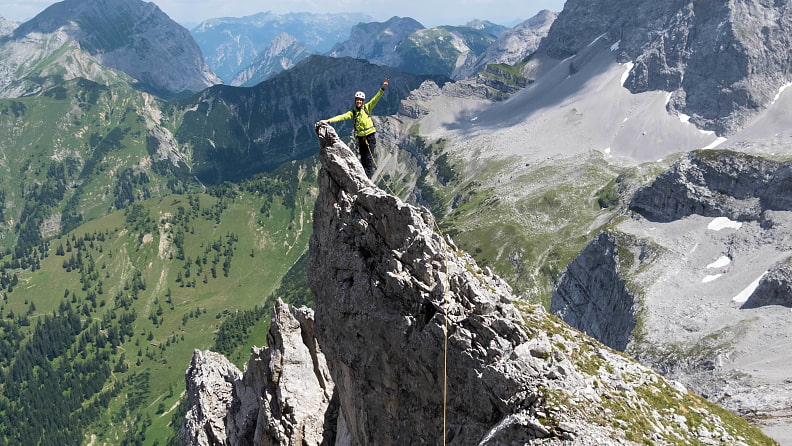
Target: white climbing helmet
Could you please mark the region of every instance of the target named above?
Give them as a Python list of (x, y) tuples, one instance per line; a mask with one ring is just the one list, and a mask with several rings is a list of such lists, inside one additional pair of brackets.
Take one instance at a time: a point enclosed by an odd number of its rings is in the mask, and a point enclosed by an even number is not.
[(359, 91), (355, 93), (355, 97), (356, 99), (359, 98), (365, 100), (365, 93), (361, 91)]

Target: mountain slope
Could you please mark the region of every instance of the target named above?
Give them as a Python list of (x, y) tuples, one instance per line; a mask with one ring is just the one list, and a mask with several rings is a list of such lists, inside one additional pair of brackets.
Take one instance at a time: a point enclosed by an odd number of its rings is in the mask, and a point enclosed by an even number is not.
[(173, 418), (178, 415), (185, 369), (195, 348), (214, 348), (231, 357), (245, 354), (267, 329), (262, 309), (272, 306), (267, 297), (306, 249), (310, 232), (310, 208), (315, 196), (315, 161), (284, 166), (280, 171), (237, 186), (214, 189), (210, 194), (177, 195), (138, 202), (126, 209), (92, 221), (50, 241), (50, 248), (40, 250), (40, 264), (30, 269), (4, 267), (0, 280), (2, 290), (0, 334), (0, 411), (0, 441), (4, 444), (80, 444), (113, 445), (143, 442), (166, 444), (174, 434)]
[[(713, 199), (708, 220), (696, 215), (674, 222), (647, 222), (626, 207), (635, 190), (649, 183), (687, 152), (716, 147), (787, 162), (791, 154), (792, 95), (784, 87), (788, 67), (776, 62), (787, 55), (778, 45), (784, 38), (785, 5), (762, 2), (691, 3), (696, 16), (666, 14), (684, 2), (658, 4), (636, 3), (607, 4), (569, 1), (536, 53), (517, 69), (534, 82), (505, 101), (496, 102), (461, 93), (470, 80), (412, 93), (409, 112), (393, 118), (405, 126), (403, 139), (421, 142), (428, 159), (421, 167), (427, 171), (415, 194), (439, 216), (443, 228), (482, 264), (488, 264), (528, 299), (551, 305), (550, 298), (568, 265), (568, 308), (580, 305), (590, 309), (568, 320), (588, 320), (580, 327), (621, 349), (635, 338), (637, 357), (676, 377), (688, 376), (690, 385), (716, 400), (725, 388), (736, 397), (728, 403), (734, 410), (772, 410), (765, 426), (780, 440), (789, 441), (788, 403), (778, 362), (761, 356), (757, 344), (781, 351), (790, 332), (778, 319), (783, 312), (788, 270), (783, 261), (787, 246), (785, 211), (759, 206), (787, 196), (784, 186), (772, 201), (767, 195), (730, 197), (723, 192), (761, 177), (741, 158), (723, 163), (725, 172), (709, 189), (695, 183), (711, 170), (692, 169), (673, 190), (656, 195), (655, 207), (673, 215), (685, 192)], [(741, 23), (741, 37), (769, 34), (766, 39), (752, 39), (753, 47), (734, 41), (737, 49), (724, 47), (724, 56), (733, 50), (761, 56), (742, 57), (748, 76), (733, 83), (725, 82), (710, 95), (726, 105), (707, 108), (717, 122), (733, 124), (727, 139), (707, 130), (707, 121), (674, 111), (683, 90), (630, 91), (644, 63), (654, 83), (677, 72), (660, 63), (648, 63), (662, 41), (671, 52), (673, 36), (687, 39), (678, 66), (688, 70), (679, 87), (706, 90), (732, 65), (712, 63), (707, 73), (694, 59), (708, 53), (716, 32), (702, 32), (719, 23), (724, 33)], [(731, 300), (767, 271), (754, 302), (774, 302), (759, 309), (739, 308)], [(741, 99), (731, 101), (738, 90), (744, 93), (773, 92), (766, 103), (737, 112)], [(718, 234), (705, 228), (715, 216), (741, 220), (743, 231)], [(742, 267), (714, 266), (710, 275), (706, 266), (733, 252), (742, 259)], [(613, 314), (635, 315), (651, 300), (647, 320), (613, 320)], [(643, 322), (652, 323), (651, 340), (639, 345)], [(767, 217), (751, 223), (739, 217), (768, 211)], [(766, 384), (779, 391), (758, 395), (756, 388)], [(620, 274), (581, 274), (622, 267)], [(684, 209), (703, 210), (701, 203), (684, 201)], [(714, 213), (732, 202), (739, 203), (730, 213)], [(664, 36), (669, 19), (681, 27)], [(730, 288), (721, 288), (717, 281), (726, 279), (731, 270)], [(723, 273), (722, 278), (704, 283), (703, 278)], [(643, 279), (618, 285), (627, 276)], [(690, 297), (692, 308), (675, 298)], [(575, 277), (587, 279), (585, 286), (575, 284)], [(786, 179), (782, 171), (767, 175)], [(573, 268), (569, 263), (580, 256), (580, 263)], [(671, 320), (674, 331), (663, 329)], [(721, 390), (709, 390), (717, 382)], [(650, 348), (658, 340), (658, 351)]]
[(245, 374), (230, 369), (222, 357), (197, 351), (187, 376), (191, 404), (182, 437), (184, 444), (197, 445), (213, 440), (235, 446), (252, 442), (285, 444), (296, 436), (307, 445), (333, 444), (332, 438), (347, 438), (342, 444), (378, 445), (435, 444), (464, 445), (587, 444), (684, 444), (715, 441), (770, 445), (774, 443), (744, 421), (566, 327), (538, 307), (515, 305), (509, 286), (488, 269), (483, 269), (436, 229), (431, 213), (410, 205), (376, 187), (365, 174), (356, 157), (327, 124), (316, 126), (320, 141), (319, 193), (315, 206), (309, 278), (316, 300), (315, 315), (304, 309), (288, 312), (280, 304), (274, 313), (269, 350), (254, 350)]
[[(4, 79), (5, 83), (16, 82), (25, 77), (37, 76), (36, 65), (45, 62), (63, 48), (78, 47), (99, 63), (125, 73), (133, 78), (137, 87), (160, 95), (169, 96), (199, 91), (220, 81), (201, 60), (200, 51), (187, 30), (174, 22), (155, 5), (138, 0), (127, 1), (115, 0), (65, 0), (51, 6), (15, 30), (2, 44), (4, 71), (15, 73), (12, 78)], [(96, 68), (81, 68), (80, 73), (67, 72), (62, 78), (67, 79), (78, 76), (94, 79)], [(51, 43), (42, 52), (41, 41)]]
[(0, 169), (3, 173), (0, 183), (0, 199), (5, 237), (2, 241), (3, 248), (26, 250), (47, 238), (72, 229), (84, 221), (105, 215), (109, 210), (122, 209), (135, 201), (198, 186), (183, 171), (187, 155), (179, 151), (170, 132), (161, 126), (157, 100), (151, 96), (122, 85), (112, 88), (80, 78), (65, 82), (34, 97), (0, 100), (0, 144), (3, 148)]
[(299, 13), (277, 14), (270, 11), (240, 18), (225, 17), (207, 20), (191, 31), (203, 54), (206, 62), (223, 80), (230, 83), (239, 72), (249, 66), (257, 56), (269, 46), (271, 42), (278, 34), (287, 33), (306, 46), (310, 53), (325, 53), (337, 43), (349, 37), (349, 30), (358, 23), (371, 21), (370, 17), (364, 14), (321, 14)]
[[(789, 211), (790, 165), (731, 151), (692, 152), (679, 160), (652, 183), (635, 191), (629, 207), (641, 215), (612, 226), (567, 267), (553, 296), (552, 308), (565, 320), (614, 347), (626, 351), (700, 393), (743, 415), (756, 418), (782, 440), (789, 440), (788, 408), (792, 406), (786, 371), (790, 358), (788, 346), (792, 331), (785, 322), (789, 307)], [(619, 307), (623, 311), (601, 311)]]
[(502, 33), (475, 62), (459, 72), (458, 78), (467, 78), (480, 71), (488, 64), (500, 64), (515, 65), (521, 62), (537, 49), (541, 41), (548, 33), (551, 26), (558, 14), (547, 10), (542, 10), (533, 17)]

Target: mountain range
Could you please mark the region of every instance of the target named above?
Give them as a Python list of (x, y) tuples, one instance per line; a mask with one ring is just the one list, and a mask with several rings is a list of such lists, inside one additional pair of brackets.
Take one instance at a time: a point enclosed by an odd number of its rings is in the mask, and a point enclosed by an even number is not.
[[(744, 425), (701, 424), (703, 403), (663, 406), (686, 392), (681, 384), (663, 384), (660, 397), (615, 370), (640, 370), (632, 361), (600, 363), (590, 356), (575, 358), (588, 345), (605, 357), (628, 355), (755, 422), (781, 443), (790, 440), (788, 378), (789, 299), (787, 179), (790, 131), (789, 12), (784, 4), (759, 1), (586, 2), (569, 0), (559, 14), (544, 12), (510, 30), (484, 22), (427, 29), (412, 19), (395, 17), (385, 23), (314, 24), (315, 31), (347, 30), (350, 39), (326, 38), (349, 58), (312, 55), (296, 62), (310, 46), (296, 30), (280, 29), (246, 57), (260, 56), (262, 76), (243, 88), (219, 84), (191, 35), (148, 2), (65, 0), (0, 38), (0, 109), (2, 262), (0, 444), (173, 444), (189, 403), (182, 395), (184, 372), (195, 349), (217, 349), (241, 365), (250, 346), (263, 344), (275, 298), (308, 305), (326, 287), (361, 287), (368, 279), (416, 291), (416, 303), (405, 312), (378, 315), (386, 321), (416, 321), (404, 334), (441, 332), (436, 295), (443, 288), (456, 290), (460, 312), (455, 330), (459, 356), (480, 358), (472, 367), (495, 381), (515, 379), (527, 386), (524, 400), (489, 399), (489, 418), (474, 415), (470, 430), (452, 428), (451, 435), (520, 444), (543, 437), (584, 444), (586, 428), (564, 422), (570, 408), (599, 411), (594, 393), (566, 399), (535, 382), (488, 368), (487, 358), (511, 358), (566, 390), (579, 378), (605, 400), (646, 407), (649, 415), (633, 430), (625, 429), (624, 407), (587, 420), (614, 427), (629, 441), (678, 443), (677, 435), (706, 443), (773, 444)], [(331, 334), (327, 320), (317, 322), (323, 334), (349, 340), (328, 347), (329, 374), (343, 392), (345, 432), (360, 443), (384, 432), (403, 432), (404, 438), (422, 435), (390, 416), (401, 392), (420, 396), (414, 412), (436, 416), (437, 398), (398, 378), (403, 363), (353, 345), (357, 323), (373, 314), (349, 301), (337, 318), (349, 330)], [(336, 205), (310, 209), (337, 181), (349, 186), (348, 176), (327, 177), (317, 164), (316, 121), (349, 110), (355, 90), (372, 94), (386, 77), (392, 82), (374, 113), (378, 138), (376, 183), (365, 190), (342, 188)], [(498, 275), (507, 283), (518, 306), (540, 304), (596, 341), (557, 322), (567, 336), (518, 353), (522, 333), (547, 329), (551, 316), (529, 317), (519, 330), (511, 306), (479, 297), (469, 276), (488, 282)], [(438, 279), (444, 253), (412, 247), (374, 251), (375, 234), (414, 230), (434, 219), (458, 256), (475, 258), (448, 288)], [(316, 268), (352, 246), (369, 246), (339, 265), (368, 265), (368, 274), (324, 280), (318, 275), (347, 270)], [(345, 229), (322, 235), (307, 254), (312, 221), (333, 224), (332, 211), (348, 218)], [(371, 429), (362, 415), (381, 389), (387, 407), (375, 413), (389, 428)], [(453, 414), (476, 414), (469, 397), (453, 396)], [(323, 251), (316, 244), (330, 236), (344, 242)], [(351, 131), (348, 121), (335, 126), (344, 139)], [(419, 378), (437, 381), (437, 371), (427, 369)], [(418, 220), (397, 226), (408, 213)]]
[(277, 14), (270, 11), (240, 18), (227, 17), (207, 20), (193, 29), (191, 33), (201, 49), (206, 62), (221, 79), (230, 84), (239, 73), (251, 65), (268, 48), (276, 37), (286, 33), (305, 46), (307, 52), (321, 54), (327, 52), (336, 43), (348, 37), (350, 28), (360, 23), (371, 21), (371, 17), (364, 14), (317, 14), (299, 13)]

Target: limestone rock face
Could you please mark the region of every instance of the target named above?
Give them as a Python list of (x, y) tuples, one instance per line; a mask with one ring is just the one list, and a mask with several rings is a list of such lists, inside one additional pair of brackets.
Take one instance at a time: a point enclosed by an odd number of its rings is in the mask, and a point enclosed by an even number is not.
[(365, 59), (374, 64), (397, 67), (402, 61), (401, 57), (396, 51), (397, 46), (409, 35), (424, 28), (420, 23), (410, 18), (393, 17), (385, 22), (360, 23), (352, 28), (348, 40), (335, 46), (328, 55), (332, 57), (349, 57)]
[(750, 0), (707, 1), (673, 0), (659, 2), (651, 0), (568, 0), (539, 50), (558, 60), (573, 56), (597, 38), (606, 38), (619, 49), (621, 61), (634, 63), (625, 86), (635, 93), (654, 90), (673, 92), (668, 109), (689, 115), (696, 125), (723, 135), (731, 133), (745, 125), (750, 117), (770, 104), (781, 87), (792, 79), (787, 50), (792, 39), (792, 12), (785, 2)]
[(310, 53), (305, 45), (299, 42), (292, 36), (286, 33), (281, 33), (271, 41), (269, 46), (254, 59), (249, 66), (239, 72), (230, 84), (234, 86), (253, 86), (269, 78), (275, 74), (293, 67), (297, 63), (310, 55)]
[(225, 417), (232, 403), (234, 383), (242, 377), (240, 371), (222, 355), (209, 351), (200, 351), (196, 350), (189, 368), (186, 373), (187, 393), (189, 408), (181, 430), (182, 444), (196, 446), (204, 446), (224, 444), (227, 437), (226, 432)]
[(668, 170), (659, 176), (651, 185), (638, 189), (631, 200), (630, 207), (652, 221), (669, 222), (694, 214), (717, 217), (725, 216), (735, 220), (764, 220), (764, 211), (791, 211), (792, 205), (792, 163), (781, 163), (758, 157), (732, 152), (690, 152), (680, 159)]
[(269, 446), (275, 445), (314, 446), (335, 444), (337, 412), (337, 403), (333, 401), (334, 389), (324, 357), (316, 342), (313, 331), (313, 312), (306, 308), (289, 310), (287, 305), (278, 300), (273, 312), (267, 348), (253, 348), (249, 361), (243, 374), (224, 357), (216, 353), (196, 351), (190, 368), (187, 372), (189, 410), (182, 431), (182, 444), (194, 446), (212, 445)]
[[(439, 233), (430, 213), (383, 192), (368, 179), (354, 154), (342, 143), (330, 125), (317, 124), (322, 168), (319, 175), (320, 191), (314, 211), (314, 232), (310, 246), (309, 282), (316, 298), (316, 337), (325, 354), (338, 394), (347, 445), (434, 445), (446, 443), (451, 445), (604, 444), (673, 443), (682, 438), (695, 443), (715, 429), (733, 440), (743, 434), (732, 431), (702, 401), (646, 368), (615, 353), (546, 314), (540, 307), (516, 306), (509, 286), (486, 268), (481, 270), (472, 259)], [(650, 402), (659, 391), (673, 406), (693, 408), (707, 420), (705, 431), (682, 427), (674, 409), (659, 410)], [(665, 428), (641, 430), (638, 418)], [(602, 417), (625, 420), (621, 423), (601, 423)]]
[(1, 16), (0, 17), (0, 36), (3, 36), (11, 33), (17, 27), (16, 23), (13, 22), (8, 20)]
[[(557, 17), (556, 13), (546, 10), (542, 10), (535, 16), (506, 31), (481, 54), (471, 66), (455, 75), (457, 79), (470, 77), (482, 70), (489, 64), (501, 64), (514, 65), (521, 62), (537, 49), (541, 41), (549, 31), (550, 27)], [(509, 73), (497, 73), (502, 76)]]

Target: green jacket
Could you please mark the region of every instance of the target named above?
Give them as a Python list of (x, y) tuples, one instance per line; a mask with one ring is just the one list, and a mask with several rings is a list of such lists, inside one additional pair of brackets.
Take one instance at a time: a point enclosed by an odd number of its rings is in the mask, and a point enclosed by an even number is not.
[(327, 120), (328, 123), (336, 122), (349, 119), (354, 119), (354, 128), (355, 134), (359, 137), (370, 135), (376, 131), (373, 121), (370, 115), (371, 111), (380, 99), (384, 91), (381, 87), (376, 95), (367, 103), (364, 104), (360, 109), (354, 108), (346, 113), (335, 116)]

